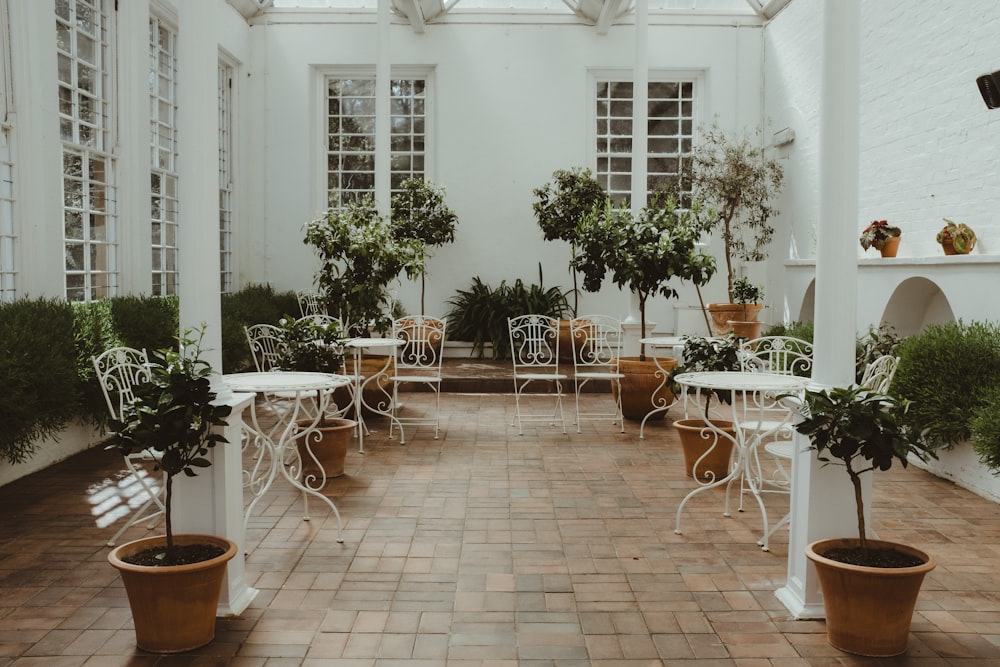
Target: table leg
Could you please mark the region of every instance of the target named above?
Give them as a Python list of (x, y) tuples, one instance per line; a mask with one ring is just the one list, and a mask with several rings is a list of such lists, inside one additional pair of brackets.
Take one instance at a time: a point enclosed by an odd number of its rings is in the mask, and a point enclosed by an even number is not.
[(657, 398), (661, 390), (667, 385), (669, 378), (669, 372), (663, 368), (660, 358), (656, 353), (657, 348), (653, 348), (653, 360), (659, 370), (655, 374), (662, 377), (662, 382), (652, 394), (651, 398), (653, 409), (644, 416), (640, 425), (639, 439), (644, 439), (644, 428), (647, 420), (654, 415), (664, 412), (677, 403), (677, 398), (673, 396), (673, 400), (669, 402), (661, 398)]
[(392, 411), (392, 396), (382, 388), (381, 390), (386, 397), (384, 401), (375, 406), (369, 405), (364, 399), (363, 390), (370, 382), (375, 381), (378, 387), (378, 380), (382, 375), (386, 373), (395, 356), (391, 355), (387, 356), (386, 361), (382, 368), (372, 374), (362, 382), (358, 392), (359, 404), (359, 415), (361, 408), (366, 408), (372, 412), (389, 418), (400, 429), (400, 443), (405, 444), (405, 437), (402, 425), (399, 419)]

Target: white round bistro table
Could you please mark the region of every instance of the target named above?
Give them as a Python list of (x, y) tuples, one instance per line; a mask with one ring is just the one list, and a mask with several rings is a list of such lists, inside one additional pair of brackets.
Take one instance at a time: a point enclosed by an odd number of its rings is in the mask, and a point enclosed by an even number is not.
[[(352, 379), (347, 376), (323, 373), (287, 371), (229, 373), (222, 376), (223, 383), (233, 391), (257, 393), (271, 407), (276, 420), (269, 428), (263, 426), (259, 419), (255, 400), (251, 407), (250, 436), (264, 455), (256, 457), (256, 463), (251, 470), (245, 472), (247, 486), (255, 496), (245, 511), (244, 528), (246, 528), (255, 505), (270, 488), (276, 477), (280, 475), (302, 492), (303, 506), (303, 520), (309, 520), (308, 495), (312, 495), (326, 503), (336, 516), (338, 527), (338, 542), (343, 542), (341, 517), (337, 508), (329, 498), (320, 492), (326, 480), (303, 475), (302, 464), (295, 444), (298, 439), (305, 437), (316, 428), (329, 402), (332, 390), (350, 383)], [(303, 404), (315, 398), (315, 414), (306, 410)]]
[[(702, 481), (695, 477), (698, 486), (683, 498), (677, 509), (675, 533), (681, 534), (681, 515), (685, 505), (694, 496), (710, 488), (727, 484), (724, 516), (729, 516), (729, 488), (739, 482), (741, 493), (745, 483), (758, 503), (762, 516), (764, 537), (758, 543), (764, 551), (768, 551), (767, 537), (770, 535), (766, 510), (761, 494), (761, 483), (754, 465), (756, 447), (763, 438), (777, 432), (775, 428), (765, 431), (752, 427), (762, 421), (759, 416), (755, 417), (752, 412), (762, 410), (766, 400), (773, 400), (782, 395), (800, 393), (810, 383), (810, 378), (765, 372), (715, 371), (678, 374), (674, 379), (677, 383), (693, 392), (693, 399), (689, 399), (689, 392), (683, 391), (686, 416), (688, 400), (694, 401), (699, 417), (705, 420), (704, 434), (714, 433), (714, 446), (718, 446), (719, 438), (726, 438), (733, 441), (733, 460), (726, 476)], [(712, 422), (704, 405), (713, 392), (728, 392), (733, 434), (728, 434)]]

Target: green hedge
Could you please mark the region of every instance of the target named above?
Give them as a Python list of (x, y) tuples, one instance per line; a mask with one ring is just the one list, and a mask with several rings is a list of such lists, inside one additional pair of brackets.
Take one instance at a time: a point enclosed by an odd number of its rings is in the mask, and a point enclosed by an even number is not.
[[(59, 434), (74, 417), (102, 427), (108, 419), (107, 408), (90, 359), (109, 347), (123, 345), (150, 350), (173, 347), (180, 326), (177, 297), (125, 296), (84, 303), (68, 303), (61, 299), (21, 299), (0, 305), (0, 416), (4, 425), (0, 432), (0, 458), (14, 464), (27, 460), (35, 453), (39, 439)], [(269, 286), (252, 285), (242, 291), (222, 297), (222, 344), (223, 372), (245, 371), (251, 364), (243, 326), (256, 323), (276, 323), (284, 313), (298, 315), (297, 301), (294, 292), (276, 292)]]

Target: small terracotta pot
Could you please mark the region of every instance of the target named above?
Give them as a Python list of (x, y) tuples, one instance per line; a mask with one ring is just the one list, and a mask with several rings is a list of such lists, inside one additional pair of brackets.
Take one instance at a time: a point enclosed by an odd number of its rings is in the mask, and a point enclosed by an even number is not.
[(901, 237), (899, 236), (889, 238), (880, 250), (881, 256), (889, 258), (896, 257), (901, 239)]

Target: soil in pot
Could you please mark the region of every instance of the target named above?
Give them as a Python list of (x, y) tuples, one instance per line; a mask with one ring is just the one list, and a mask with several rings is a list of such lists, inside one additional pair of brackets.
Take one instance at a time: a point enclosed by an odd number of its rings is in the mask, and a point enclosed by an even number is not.
[(906, 545), (877, 540), (868, 540), (870, 547), (876, 550), (896, 551), (914, 558), (921, 563), (911, 567), (869, 567), (842, 563), (822, 556), (830, 551), (855, 550), (860, 543), (857, 539), (825, 539), (806, 546), (806, 555), (815, 567), (823, 594), (826, 615), (827, 637), (830, 644), (846, 652), (875, 657), (887, 657), (901, 654), (906, 650), (912, 616), (924, 576), (935, 567), (936, 563), (927, 553)]
[[(677, 365), (677, 360), (672, 358), (663, 358), (659, 360), (664, 369), (659, 368), (651, 356), (641, 361), (639, 357), (620, 357), (619, 362), (619, 369), (623, 376), (620, 381), (622, 411), (625, 418), (633, 420), (641, 420), (655, 409), (669, 406), (674, 400), (673, 395), (665, 384), (665, 374)], [(662, 410), (652, 416), (651, 419), (662, 419), (667, 412)], [(613, 397), (617, 400), (617, 389), (615, 383), (612, 383)]]
[(684, 455), (686, 475), (694, 478), (696, 469), (700, 481), (711, 481), (720, 479), (728, 474), (732, 455), (734, 427), (731, 421), (712, 419), (711, 424), (731, 437), (722, 436), (710, 429), (702, 419), (680, 419), (673, 423), (680, 437)]

